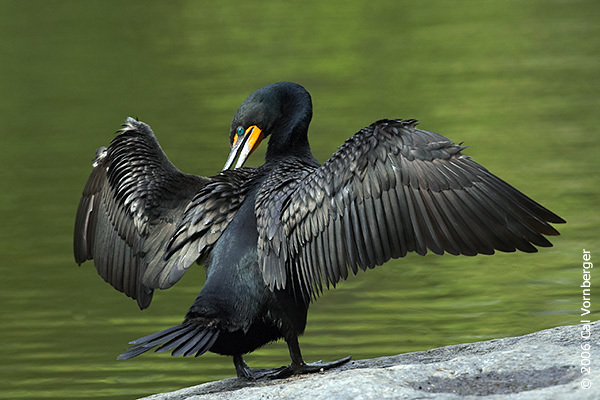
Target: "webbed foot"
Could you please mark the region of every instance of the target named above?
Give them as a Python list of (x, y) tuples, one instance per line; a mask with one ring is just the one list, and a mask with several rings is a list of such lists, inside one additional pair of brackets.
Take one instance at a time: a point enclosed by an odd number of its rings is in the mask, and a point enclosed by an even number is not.
[(349, 356), (342, 359), (330, 362), (324, 363), (320, 361), (313, 363), (293, 363), (288, 366), (284, 366), (270, 369), (253, 369), (248, 366), (240, 355), (236, 355), (234, 358), (234, 363), (238, 377), (250, 380), (269, 379), (280, 379), (289, 377), (295, 375), (305, 374), (317, 372), (322, 372), (342, 365), (350, 361), (351, 357)]
[(346, 357), (335, 361), (325, 363), (318, 361), (313, 363), (309, 363), (295, 364), (293, 363), (286, 367), (281, 367), (283, 368), (274, 376), (270, 378), (274, 379), (281, 378), (286, 378), (290, 376), (297, 375), (319, 372), (322, 372), (343, 365), (351, 360), (351, 355)]

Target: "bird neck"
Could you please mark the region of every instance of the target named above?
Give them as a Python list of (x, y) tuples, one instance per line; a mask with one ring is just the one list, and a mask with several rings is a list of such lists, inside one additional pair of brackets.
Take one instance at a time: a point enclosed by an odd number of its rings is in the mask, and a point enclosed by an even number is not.
[(295, 86), (293, 91), (290, 89), (282, 94), (283, 99), (279, 99), (280, 109), (271, 132), (271, 137), (268, 145), (266, 157), (267, 162), (293, 156), (309, 159), (314, 159), (310, 150), (308, 139), (308, 130), (312, 117), (312, 103), (309, 94), (304, 89), (300, 90)]
[(277, 162), (282, 159), (292, 157), (309, 158), (314, 159), (310, 149), (307, 136), (306, 128), (302, 126), (296, 126), (296, 129), (293, 130), (286, 134), (279, 133), (278, 135), (272, 137), (268, 144), (268, 145), (265, 157), (266, 163)]

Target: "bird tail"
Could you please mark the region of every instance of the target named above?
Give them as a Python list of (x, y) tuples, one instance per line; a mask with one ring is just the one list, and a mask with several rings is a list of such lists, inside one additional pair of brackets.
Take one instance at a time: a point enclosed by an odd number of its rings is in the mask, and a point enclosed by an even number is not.
[(198, 357), (210, 349), (219, 336), (219, 332), (216, 328), (203, 326), (193, 322), (187, 321), (186, 322), (146, 336), (130, 342), (131, 347), (125, 352), (118, 356), (118, 360), (123, 360), (130, 359), (144, 353), (153, 348), (160, 345), (154, 352), (165, 352), (173, 349), (172, 356), (190, 356), (194, 354)]

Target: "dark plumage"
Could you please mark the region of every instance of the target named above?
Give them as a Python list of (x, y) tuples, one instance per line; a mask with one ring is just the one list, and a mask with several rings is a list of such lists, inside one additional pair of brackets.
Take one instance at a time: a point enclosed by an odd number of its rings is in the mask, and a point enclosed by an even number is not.
[[(284, 81), (263, 87), (247, 97), (233, 119), (230, 132), (231, 153), (222, 172), (209, 178), (183, 174), (168, 161), (149, 126), (129, 117), (109, 147), (99, 149), (77, 212), (74, 241), (75, 260), (80, 264), (93, 258), (99, 274), (118, 290), (137, 300), (141, 309), (149, 306), (153, 290), (170, 288), (196, 260), (208, 266), (206, 283), (181, 324), (131, 342), (133, 346), (118, 358), (128, 359), (160, 345), (157, 351), (173, 350), (173, 355), (200, 355), (207, 351), (233, 356), (238, 376), (255, 379), (263, 376), (278, 377), (324, 369), (345, 363), (349, 358), (330, 363), (304, 364), (297, 340), (304, 330), (309, 303), (323, 290), (361, 269), (371, 268), (410, 252), (464, 255), (491, 254), (496, 250), (533, 252), (552, 245), (543, 235), (559, 235), (549, 223), (566, 222), (462, 154), (464, 148), (435, 133), (417, 129), (415, 120), (380, 120), (361, 130), (349, 139), (321, 166), (311, 154), (306, 133), (313, 113), (310, 95), (302, 86)], [(241, 356), (279, 338), (286, 339), (293, 364), (271, 370), (250, 370)], [(265, 136), (270, 136), (264, 166), (242, 169), (245, 160)]]

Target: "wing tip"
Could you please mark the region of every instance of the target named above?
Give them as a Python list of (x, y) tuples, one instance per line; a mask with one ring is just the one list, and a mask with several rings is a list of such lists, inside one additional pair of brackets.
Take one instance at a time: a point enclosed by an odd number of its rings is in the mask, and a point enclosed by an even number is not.
[(139, 120), (136, 116), (135, 118), (131, 117), (127, 117), (124, 123), (120, 125), (122, 127), (115, 132), (118, 134), (120, 134), (133, 131), (134, 132), (146, 134), (153, 134), (153, 133), (149, 125)]

